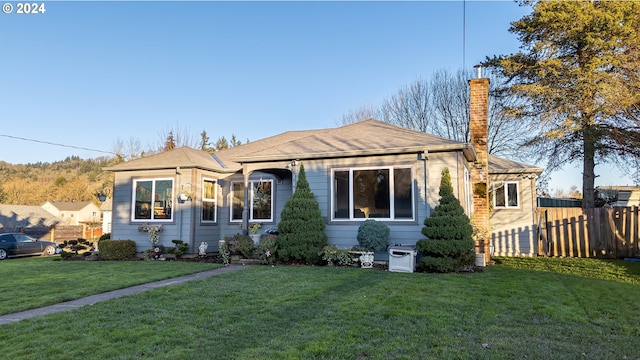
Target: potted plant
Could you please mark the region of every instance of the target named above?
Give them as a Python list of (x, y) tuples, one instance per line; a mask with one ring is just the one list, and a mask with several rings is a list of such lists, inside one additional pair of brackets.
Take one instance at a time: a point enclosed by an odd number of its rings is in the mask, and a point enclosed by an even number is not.
[(250, 234), (251, 232), (251, 237), (255, 244), (258, 245), (259, 245), (261, 237), (261, 234), (258, 233), (260, 228), (261, 228), (261, 224), (259, 223), (253, 223), (249, 228)]
[(374, 256), (376, 251), (382, 251), (386, 250), (389, 244), (388, 240), (390, 232), (389, 227), (385, 224), (372, 219), (368, 219), (361, 223), (358, 230), (357, 239), (360, 246), (365, 250), (360, 257), (361, 268), (373, 268)]

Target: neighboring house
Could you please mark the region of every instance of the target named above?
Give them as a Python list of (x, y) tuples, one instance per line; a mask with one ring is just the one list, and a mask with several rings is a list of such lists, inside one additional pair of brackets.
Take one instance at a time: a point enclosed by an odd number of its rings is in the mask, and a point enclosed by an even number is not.
[(611, 199), (618, 199), (614, 202), (609, 205), (616, 207), (616, 206), (625, 207), (636, 206), (640, 206), (640, 186), (598, 186), (596, 189), (600, 191), (604, 195)]
[(16, 205), (12, 205), (0, 204), (0, 233), (15, 232), (22, 232), (36, 238), (50, 240), (51, 236), (50, 232), (60, 221), (60, 219), (38, 206)]
[(98, 224), (102, 222), (100, 210), (96, 205), (89, 201), (46, 201), (41, 207), (60, 219), (64, 224), (69, 225)]
[[(160, 241), (163, 246), (172, 246), (171, 239), (180, 239), (188, 243), (190, 252), (197, 252), (200, 242), (207, 242), (209, 251), (217, 251), (219, 240), (247, 230), (250, 223), (261, 223), (264, 229), (277, 226), (284, 203), (294, 194), (299, 168), (303, 163), (310, 187), (319, 203), (330, 243), (346, 249), (358, 244), (356, 237), (359, 224), (366, 219), (376, 219), (390, 225), (390, 243), (415, 244), (421, 237), (422, 224), (438, 203), (441, 172), (444, 167), (449, 168), (455, 193), (471, 218), (479, 214), (475, 179), (482, 179), (484, 194), (479, 194), (486, 204), (491, 184), (494, 212), (490, 219), (497, 224), (492, 230), (498, 232), (494, 239), (497, 252), (514, 255), (537, 253), (537, 243), (534, 239), (535, 183), (541, 169), (495, 157), (477, 154), (486, 153), (486, 117), (480, 134), (474, 132), (478, 126), (472, 126), (472, 139), (480, 139), (479, 145), (458, 142), (373, 120), (369, 120), (336, 128), (288, 132), (210, 154), (199, 150), (183, 147), (104, 168), (114, 173), (112, 239), (130, 239), (136, 241), (138, 252), (150, 248), (147, 230), (152, 226), (161, 226)], [(485, 81), (484, 88), (488, 92), (488, 79), (477, 79)], [(485, 170), (478, 172), (476, 168), (489, 169), (489, 180)], [(483, 213), (488, 217), (489, 211), (486, 205)], [(490, 238), (485, 234), (486, 249)]]
[(100, 209), (102, 213), (102, 232), (103, 234), (111, 232), (112, 224), (112, 198), (108, 198), (101, 204)]

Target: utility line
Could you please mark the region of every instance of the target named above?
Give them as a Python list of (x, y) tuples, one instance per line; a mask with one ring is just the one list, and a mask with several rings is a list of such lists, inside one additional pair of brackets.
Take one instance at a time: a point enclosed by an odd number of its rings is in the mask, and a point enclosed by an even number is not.
[(108, 151), (94, 149), (63, 144), (46, 141), (39, 140), (9, 135), (4, 134), (0, 134), (1, 137), (3, 137), (21, 140), (33, 142), (38, 143), (58, 146), (63, 147), (78, 149), (109, 154), (114, 155), (116, 155), (116, 153)]

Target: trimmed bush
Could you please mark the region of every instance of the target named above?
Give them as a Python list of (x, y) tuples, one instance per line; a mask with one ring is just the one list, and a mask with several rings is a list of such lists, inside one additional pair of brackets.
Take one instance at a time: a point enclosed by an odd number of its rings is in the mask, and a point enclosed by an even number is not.
[(241, 254), (247, 259), (252, 258), (253, 253), (255, 248), (255, 244), (250, 236), (239, 234), (237, 234), (232, 237), (225, 237), (225, 241), (231, 254)]
[(100, 236), (99, 241), (102, 240), (111, 239), (111, 233), (105, 233)]
[(341, 266), (348, 266), (352, 265), (353, 261), (351, 255), (348, 250), (344, 249), (340, 249), (335, 245), (328, 245), (324, 247), (322, 254), (322, 260), (326, 261), (328, 266), (332, 266), (336, 265)]
[(369, 218), (360, 224), (357, 235), (357, 239), (360, 246), (370, 251), (385, 251), (389, 244), (388, 237), (389, 239), (390, 229), (386, 224)]
[(418, 252), (423, 255), (418, 264), (418, 270), (430, 272), (453, 272), (472, 265), (475, 259), (474, 242), (472, 238), (473, 228), (459, 201), (454, 195), (448, 168), (444, 168), (442, 174), (439, 194), (441, 197), (440, 202), (430, 217), (426, 218), (421, 233), (428, 238), (419, 240), (416, 245)]
[(272, 265), (274, 264), (277, 251), (277, 243), (275, 238), (267, 237), (261, 241), (260, 245), (257, 246), (257, 251), (258, 249), (260, 259), (263, 264)]
[(284, 262), (296, 262), (314, 264), (320, 264), (322, 249), (327, 245), (328, 240), (324, 230), (326, 225), (321, 215), (319, 205), (307, 182), (304, 166), (301, 164), (296, 186), (296, 190), (292, 197), (287, 201), (281, 213), (281, 220), (278, 226), (279, 234), (276, 241), (278, 247), (277, 258)]
[(98, 255), (101, 260), (123, 260), (134, 259), (136, 252), (136, 245), (135, 241), (131, 240), (103, 240), (99, 242), (99, 251)]

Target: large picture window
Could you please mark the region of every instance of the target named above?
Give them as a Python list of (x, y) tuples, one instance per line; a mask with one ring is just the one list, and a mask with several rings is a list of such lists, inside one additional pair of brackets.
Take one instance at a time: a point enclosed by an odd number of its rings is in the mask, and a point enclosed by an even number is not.
[(332, 220), (353, 220), (373, 218), (392, 220), (414, 220), (413, 171), (412, 167), (387, 167), (336, 169), (332, 170)]
[[(250, 187), (249, 196), (250, 206), (249, 221), (254, 222), (273, 222), (273, 202), (272, 189), (273, 181), (269, 179), (265, 180), (260, 180), (250, 181)], [(242, 221), (242, 213), (244, 205), (244, 188), (242, 182), (233, 182), (231, 185), (232, 192), (231, 213), (231, 222)]]
[(201, 218), (202, 222), (215, 222), (217, 218), (217, 181), (213, 179), (203, 179), (202, 196), (202, 216)]
[(494, 208), (519, 208), (519, 189), (518, 182), (493, 182), (493, 189), (492, 193), (494, 202)]
[(133, 197), (132, 216), (133, 220), (171, 220), (173, 211), (173, 179), (142, 179), (133, 181)]

